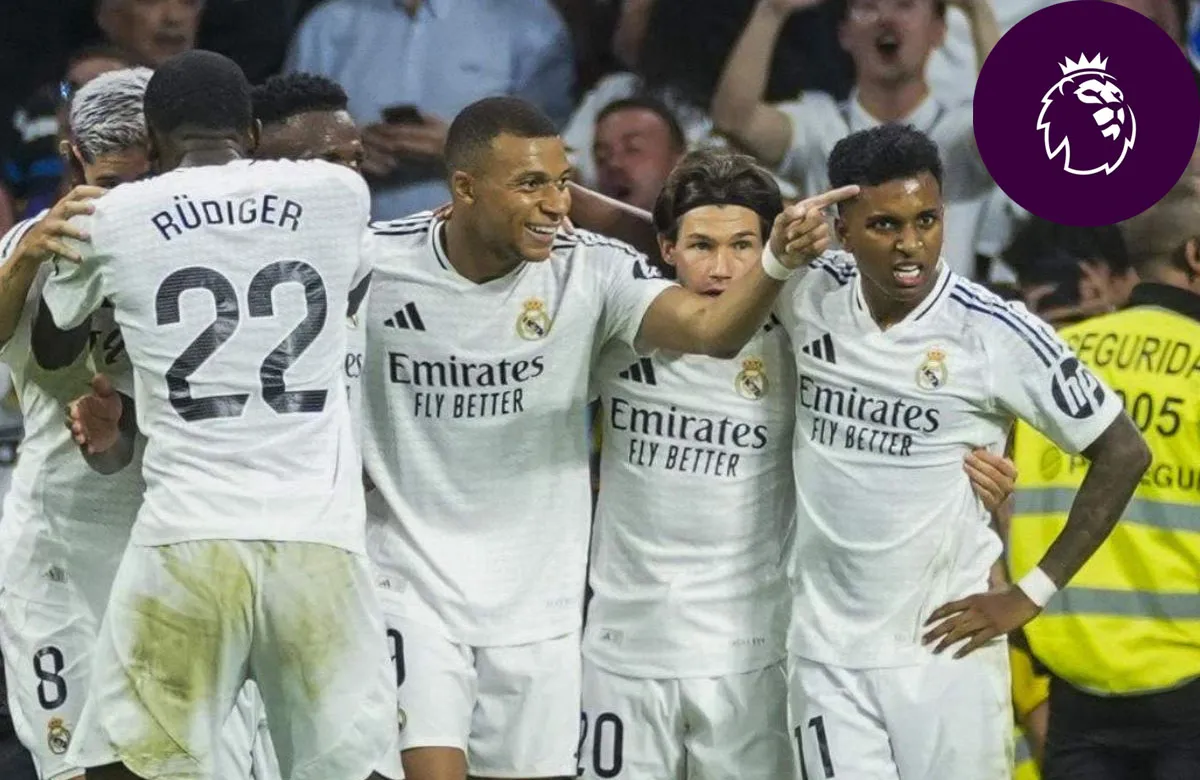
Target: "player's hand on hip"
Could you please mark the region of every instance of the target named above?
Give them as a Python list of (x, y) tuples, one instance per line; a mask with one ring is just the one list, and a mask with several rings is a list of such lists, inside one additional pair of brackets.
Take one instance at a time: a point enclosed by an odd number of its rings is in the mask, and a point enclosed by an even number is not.
[(825, 209), (856, 196), (861, 189), (856, 185), (847, 185), (807, 198), (785, 208), (775, 219), (769, 240), (771, 249), (778, 260), (787, 267), (795, 269), (819, 256), (831, 246), (833, 234)]
[(923, 636), (923, 644), (928, 645), (941, 639), (933, 653), (939, 654), (948, 648), (966, 639), (970, 640), (954, 654), (954, 658), (961, 658), (978, 649), (993, 639), (1020, 628), (1041, 611), (1019, 588), (1011, 585), (1003, 589), (987, 593), (977, 594), (946, 604), (934, 611), (926, 623), (926, 627), (942, 621)]
[(119, 423), (123, 408), (123, 402), (107, 377), (98, 373), (91, 381), (92, 392), (71, 402), (68, 408), (68, 426), (76, 443), (87, 450), (90, 455), (106, 451), (115, 445), (119, 438)]
[(33, 262), (42, 262), (56, 256), (75, 263), (82, 261), (81, 254), (66, 243), (66, 239), (89, 241), (89, 235), (76, 225), (70, 224), (69, 220), (75, 216), (94, 213), (93, 201), (106, 193), (104, 188), (88, 185), (81, 185), (74, 188), (53, 206), (47, 215), (38, 222), (23, 236), (14, 253)]
[(1014, 462), (1005, 457), (994, 454), (983, 448), (977, 448), (967, 455), (964, 461), (964, 467), (974, 491), (989, 511), (996, 511), (1008, 498), (1013, 493), (1018, 473)]

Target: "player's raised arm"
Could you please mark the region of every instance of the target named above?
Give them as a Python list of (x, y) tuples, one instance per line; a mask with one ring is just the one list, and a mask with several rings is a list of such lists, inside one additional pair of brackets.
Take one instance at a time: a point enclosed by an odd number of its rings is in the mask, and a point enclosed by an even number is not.
[(850, 185), (828, 191), (788, 207), (776, 219), (761, 263), (734, 283), (719, 297), (699, 295), (681, 288), (670, 288), (661, 293), (647, 310), (638, 335), (639, 343), (651, 348), (723, 357), (735, 356), (766, 319), (783, 284), (799, 269), (829, 248), (832, 234), (823, 210), (859, 193), (858, 185)]

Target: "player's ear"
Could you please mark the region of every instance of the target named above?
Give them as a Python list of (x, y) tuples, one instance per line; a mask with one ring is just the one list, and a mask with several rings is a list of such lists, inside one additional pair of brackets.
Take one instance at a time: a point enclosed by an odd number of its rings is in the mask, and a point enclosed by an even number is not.
[(471, 174), (460, 170), (455, 170), (451, 176), (451, 192), (454, 200), (470, 204), (476, 199), (475, 188), (475, 181)]
[(72, 185), (86, 184), (86, 176), (82, 157), (78, 149), (69, 140), (62, 140), (59, 145), (59, 154), (70, 175)]
[(668, 265), (675, 266), (676, 264), (673, 255), (676, 242), (663, 234), (659, 234), (657, 238), (661, 256)]
[(1192, 238), (1184, 245), (1184, 255), (1189, 281), (1200, 278), (1200, 239)]
[(262, 126), (262, 122), (258, 119), (254, 119), (249, 128), (247, 139), (247, 152), (253, 154), (257, 149), (261, 140)]

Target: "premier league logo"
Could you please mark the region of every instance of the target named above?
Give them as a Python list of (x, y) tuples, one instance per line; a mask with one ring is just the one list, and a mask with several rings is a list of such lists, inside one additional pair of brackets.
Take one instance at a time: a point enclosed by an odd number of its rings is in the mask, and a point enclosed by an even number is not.
[(1189, 61), (1179, 45), (1151, 19), (1122, 5), (1098, 0), (1075, 0), (1049, 5), (1018, 22), (996, 43), (979, 74), (973, 101), (973, 128), (980, 157), (997, 186), (1021, 208), (1047, 221), (1072, 226), (1111, 225), (1141, 213), (1161, 199), (1178, 182), (1190, 160), (1200, 132), (1200, 99)]
[(1063, 76), (1042, 98), (1042, 107), (1036, 127), (1042, 132), (1047, 156), (1051, 161), (1059, 157), (1065, 172), (1081, 176), (1101, 173), (1110, 174), (1119, 167), (1136, 141), (1136, 119), (1115, 79), (1105, 71), (1108, 60), (1098, 54), (1091, 60), (1081, 54), (1078, 62), (1068, 58), (1059, 65)]

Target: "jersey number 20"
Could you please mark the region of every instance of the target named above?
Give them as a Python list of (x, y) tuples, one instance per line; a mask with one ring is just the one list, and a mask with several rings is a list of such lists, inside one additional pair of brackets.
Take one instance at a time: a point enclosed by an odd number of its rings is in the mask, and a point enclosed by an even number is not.
[[(212, 268), (193, 266), (180, 269), (167, 276), (160, 285), (156, 295), (156, 323), (160, 326), (180, 323), (180, 300), (185, 290), (206, 289), (214, 300), (215, 318), (177, 357), (166, 372), (170, 402), (182, 418), (190, 422), (223, 417), (236, 417), (242, 413), (249, 397), (247, 392), (193, 398), (189, 377), (227, 341), (233, 336), (239, 324), (241, 313), (237, 292), (228, 278)], [(253, 276), (247, 291), (247, 314), (253, 318), (274, 316), (273, 291), (279, 284), (296, 283), (303, 287), (307, 315), (263, 360), (259, 371), (263, 400), (278, 413), (319, 412), (325, 407), (327, 390), (288, 391), (283, 374), (313, 342), (325, 325), (327, 312), (326, 291), (320, 274), (311, 266), (299, 259), (268, 263)]]

